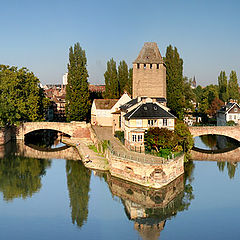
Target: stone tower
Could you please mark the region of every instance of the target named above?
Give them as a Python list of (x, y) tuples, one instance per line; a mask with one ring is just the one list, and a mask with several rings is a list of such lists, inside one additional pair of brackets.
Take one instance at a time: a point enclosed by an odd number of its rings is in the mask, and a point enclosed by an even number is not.
[(166, 98), (166, 68), (159, 50), (157, 44), (154, 42), (146, 42), (140, 52), (137, 58), (133, 63), (133, 98), (139, 97), (162, 98)]

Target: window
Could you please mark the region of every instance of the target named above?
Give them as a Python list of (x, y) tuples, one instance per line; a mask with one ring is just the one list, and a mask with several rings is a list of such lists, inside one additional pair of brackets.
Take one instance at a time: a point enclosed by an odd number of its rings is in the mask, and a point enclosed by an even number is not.
[(167, 126), (167, 119), (163, 119), (163, 126)]
[(140, 67), (140, 64), (138, 62), (137, 64), (137, 69), (141, 68)]
[(157, 69), (159, 69), (159, 64), (157, 64)]
[(132, 137), (132, 142), (136, 142), (136, 134), (133, 134)]
[(157, 120), (148, 120), (148, 125), (149, 127), (156, 126), (157, 126)]
[(121, 128), (121, 116), (119, 116), (119, 128)]
[(143, 136), (142, 135), (138, 135), (138, 142), (142, 142)]
[(237, 112), (238, 111), (237, 108), (234, 108), (234, 112)]
[(152, 69), (152, 64), (150, 64), (150, 69)]
[(232, 116), (230, 115), (229, 114), (229, 119), (232, 120)]
[(236, 115), (234, 115), (234, 119), (236, 120)]
[(142, 121), (143, 120), (140, 119), (136, 120), (136, 127), (142, 127)]
[(144, 64), (144, 69), (146, 69), (146, 64)]

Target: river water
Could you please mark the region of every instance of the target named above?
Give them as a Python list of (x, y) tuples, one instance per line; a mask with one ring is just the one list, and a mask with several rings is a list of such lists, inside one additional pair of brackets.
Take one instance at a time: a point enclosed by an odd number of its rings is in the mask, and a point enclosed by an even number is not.
[[(240, 213), (240, 176), (237, 164), (221, 162), (191, 161), (185, 167), (185, 174), (164, 188), (157, 191), (129, 183), (112, 177), (106, 173), (87, 170), (79, 161), (68, 160), (56, 158), (48, 159), (40, 159), (44, 154), (18, 143), (14, 143), (0, 148), (0, 239), (40, 239), (122, 239), (208, 239), (239, 239), (240, 233), (239, 225)], [(37, 153), (38, 159), (32, 156)], [(60, 145), (55, 144), (55, 148)]]

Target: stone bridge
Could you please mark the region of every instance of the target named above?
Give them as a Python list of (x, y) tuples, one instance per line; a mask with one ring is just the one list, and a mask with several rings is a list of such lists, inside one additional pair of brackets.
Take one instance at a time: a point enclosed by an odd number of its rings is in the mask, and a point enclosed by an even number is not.
[(61, 132), (68, 135), (72, 138), (79, 139), (83, 139), (90, 138), (90, 130), (89, 132), (90, 125), (85, 122), (72, 122), (68, 123), (62, 122), (26, 122), (16, 128), (16, 139), (23, 140), (25, 135), (29, 133), (37, 130), (41, 130), (45, 129), (54, 130)]
[(41, 149), (35, 146), (29, 146), (24, 144), (24, 141), (18, 141), (17, 144), (17, 150), (18, 148), (17, 154), (21, 156), (32, 158), (47, 159), (57, 159), (76, 160), (80, 160), (80, 156), (77, 151), (76, 148), (72, 147), (67, 147), (67, 146), (56, 149), (51, 149), (47, 151), (48, 150)]
[(240, 157), (239, 159), (240, 153), (240, 148), (239, 148), (234, 149), (234, 150), (222, 153), (218, 153), (210, 154), (212, 153), (201, 152), (193, 150), (191, 150), (191, 158), (192, 160), (207, 161), (221, 161), (236, 162), (240, 162)]
[(217, 135), (221, 135), (229, 137), (237, 140), (240, 141), (240, 126), (201, 126), (198, 127), (189, 127), (189, 129), (191, 133), (193, 136), (194, 137), (205, 135), (213, 135), (213, 134)]

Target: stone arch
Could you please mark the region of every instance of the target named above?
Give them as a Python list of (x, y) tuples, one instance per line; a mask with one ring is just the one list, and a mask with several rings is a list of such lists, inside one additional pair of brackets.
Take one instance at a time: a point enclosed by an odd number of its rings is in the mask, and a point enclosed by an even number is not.
[(201, 127), (189, 127), (189, 129), (190, 131), (193, 136), (194, 137), (206, 135), (220, 135), (232, 138), (238, 141), (240, 141), (240, 127), (238, 126), (203, 126)]

